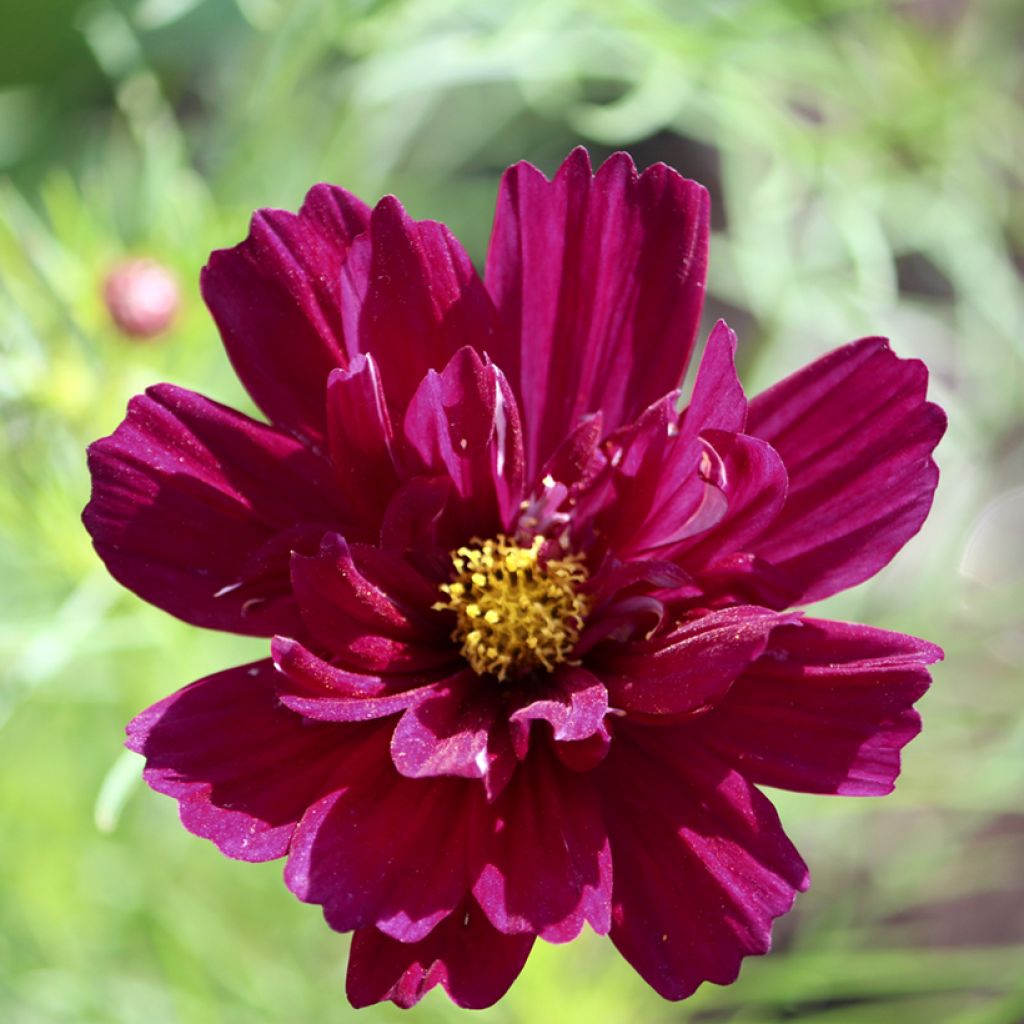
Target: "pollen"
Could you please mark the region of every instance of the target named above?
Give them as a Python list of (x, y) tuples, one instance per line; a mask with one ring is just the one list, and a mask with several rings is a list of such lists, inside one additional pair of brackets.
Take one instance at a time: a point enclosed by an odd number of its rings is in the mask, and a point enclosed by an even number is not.
[(475, 673), (495, 675), (500, 681), (537, 670), (551, 671), (557, 664), (569, 661), (590, 607), (587, 596), (578, 591), (589, 577), (581, 555), (570, 554), (555, 558), (541, 558), (544, 537), (536, 536), (530, 547), (522, 547), (501, 534), (485, 542), (476, 538), (451, 554), (455, 578), (439, 587), (447, 600), (436, 602), (434, 609), (454, 611), (458, 621), (451, 638), (461, 645), (461, 652)]

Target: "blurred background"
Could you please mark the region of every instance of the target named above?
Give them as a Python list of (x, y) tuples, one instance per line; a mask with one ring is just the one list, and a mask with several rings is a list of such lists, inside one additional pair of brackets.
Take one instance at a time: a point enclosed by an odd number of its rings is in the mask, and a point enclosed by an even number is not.
[[(707, 324), (724, 314), (741, 335), (741, 373), (751, 392), (857, 335), (888, 333), (900, 355), (925, 358), (951, 427), (938, 455), (944, 476), (929, 524), (879, 579), (827, 604), (823, 612), (929, 637), (947, 649), (895, 796), (877, 802), (772, 793), (815, 882), (776, 931), (776, 952), (748, 962), (734, 987), (706, 987), (685, 1004), (662, 1003), (602, 939), (538, 948), (510, 996), (477, 1019), (498, 1022), (754, 1022), (1019, 1024), (1024, 1018), (1024, 383), (1023, 6), (1018, 0), (721, 0), (0, 0), (0, 1020), (14, 1024), (251, 1024), (352, 1019), (342, 991), (346, 942), (282, 887), (279, 866), (234, 864), (177, 826), (174, 804), (139, 785), (139, 759), (121, 751), (123, 723), (146, 705), (200, 675), (262, 654), (262, 644), (184, 627), (115, 586), (93, 554), (78, 517), (89, 493), (83, 446), (115, 428), (129, 395), (168, 379), (248, 409), (198, 295), (197, 274), (211, 249), (240, 241), (256, 206), (297, 207), (307, 186), (321, 179), (343, 184), (371, 201), (391, 190), (417, 215), (445, 219), (482, 262), (501, 168), (526, 157), (550, 173), (573, 144), (586, 143), (596, 161), (624, 147), (643, 165), (662, 159), (711, 188), (714, 216)], [(464, 1017), (436, 991), (407, 1017), (389, 1005), (362, 1012), (363, 1020), (449, 1021)]]

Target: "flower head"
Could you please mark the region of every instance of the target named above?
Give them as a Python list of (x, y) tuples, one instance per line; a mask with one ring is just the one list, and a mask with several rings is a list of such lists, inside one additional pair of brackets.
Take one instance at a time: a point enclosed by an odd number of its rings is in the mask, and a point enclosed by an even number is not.
[(768, 950), (771, 924), (809, 879), (759, 784), (818, 793), (877, 795), (891, 790), (938, 649), (923, 641), (865, 626), (814, 619), (792, 609), (861, 582), (882, 568), (923, 523), (938, 478), (930, 454), (945, 428), (942, 412), (925, 401), (926, 370), (872, 337), (839, 349), (748, 402), (734, 370), (735, 335), (721, 323), (711, 333), (685, 410), (677, 390), (695, 339), (704, 286), (709, 211), (704, 189), (660, 164), (641, 174), (619, 153), (593, 174), (585, 151), (574, 151), (551, 181), (525, 163), (505, 173), (483, 280), (443, 224), (411, 220), (391, 196), (371, 210), (341, 188), (315, 186), (298, 214), (260, 210), (244, 243), (212, 255), (201, 285), (236, 371), (270, 423), (258, 422), (193, 393), (162, 384), (133, 400), (123, 423), (89, 452), (95, 488), (84, 519), (110, 572), (141, 596), (196, 625), (272, 638), (268, 658), (194, 682), (131, 722), (128, 745), (145, 756), (147, 782), (178, 800), (185, 827), (245, 861), (286, 857), (285, 882), (300, 899), (321, 905), (331, 927), (353, 933), (347, 992), (357, 1006), (387, 998), (407, 1007), (438, 983), (462, 1006), (488, 1006), (516, 979), (536, 938), (564, 943), (589, 923), (665, 998), (685, 998), (703, 981), (732, 982), (744, 956)]

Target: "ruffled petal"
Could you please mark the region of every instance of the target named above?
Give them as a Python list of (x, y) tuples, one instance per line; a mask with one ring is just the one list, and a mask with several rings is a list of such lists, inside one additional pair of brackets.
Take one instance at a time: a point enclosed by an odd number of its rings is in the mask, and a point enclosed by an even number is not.
[(436, 588), (399, 557), (390, 552), (364, 545), (349, 545), (341, 535), (331, 533), (325, 537), (317, 557), (292, 556), (292, 581), (304, 622), (311, 634), (337, 661), (352, 671), (372, 674), (428, 671), (455, 660), (455, 653), (428, 610), (437, 596)]
[(523, 489), (522, 439), (517, 405), (505, 378), (493, 364), (483, 362), (472, 348), (461, 348), (441, 372), (430, 371), (421, 382), (405, 413), (404, 431), (415, 461), (414, 471), (423, 474), (447, 474), (463, 506), (466, 534), (510, 529), (514, 516), (519, 512)]
[(213, 841), (225, 855), (248, 861), (265, 861), (286, 855), (295, 826), (309, 806), (327, 792), (344, 750), (363, 736), (358, 727), (311, 724), (279, 705), (273, 664), (268, 660), (230, 669), (195, 682), (144, 711), (129, 724), (127, 746), (146, 757), (144, 776), (151, 788), (178, 799), (182, 822), (191, 832)]
[(296, 630), (299, 621), (291, 598), (287, 567), (290, 548), (305, 546), (294, 524), (321, 524), (314, 537), (345, 519), (328, 464), (286, 435), (194, 393), (160, 384), (130, 402), (125, 420), (111, 436), (94, 443), (88, 452), (94, 493), (82, 517), (98, 551), (114, 578), (143, 598), (192, 624), (259, 636)]
[(921, 525), (931, 505), (939, 473), (930, 455), (944, 432), (946, 420), (940, 408), (925, 401), (927, 370), (920, 361), (897, 359), (883, 338), (867, 338), (840, 349), (787, 378), (750, 402), (747, 432), (768, 441), (782, 458), (790, 478), (786, 504), (772, 525), (751, 546), (750, 551), (777, 566), (801, 589), (804, 601), (817, 600), (861, 582), (885, 566)]
[(531, 695), (530, 701), (509, 716), (513, 744), (520, 759), (525, 758), (529, 743), (530, 724), (535, 721), (545, 721), (551, 726), (551, 736), (555, 741), (574, 742), (584, 741), (604, 730), (604, 718), (608, 711), (608, 692), (602, 681), (582, 667), (562, 665), (551, 675), (549, 686)]
[(768, 952), (772, 919), (790, 910), (797, 892), (808, 887), (807, 868), (783, 832), (772, 804), (740, 775), (688, 740), (683, 727), (622, 726), (617, 730), (610, 755), (597, 771), (615, 866), (612, 939), (621, 954), (661, 996), (675, 1001), (689, 996), (704, 980), (726, 985), (736, 979), (743, 956)]
[(340, 270), (353, 239), (367, 227), (370, 208), (343, 189), (323, 184), (313, 187), (297, 215), (279, 210), (260, 210), (253, 216), (248, 237), (235, 248), (215, 251), (201, 274), (201, 292), (218, 326), (232, 364), (249, 393), (271, 421), (289, 431), (317, 441), (325, 434), (324, 390), (330, 370), (345, 365), (358, 348), (344, 339), (341, 316)]
[(739, 675), (765, 651), (771, 631), (795, 618), (756, 606), (737, 606), (707, 612), (682, 624), (668, 635), (624, 645), (611, 645), (591, 657), (591, 668), (608, 687), (609, 699), (613, 707), (645, 715), (664, 716), (691, 715), (719, 701)]
[(293, 639), (275, 636), (271, 646), (274, 663), (279, 672), (279, 699), (282, 705), (307, 718), (320, 721), (344, 722), (367, 721), (400, 713), (421, 698), (421, 688), (431, 683), (433, 679), (407, 675), (384, 677), (348, 671), (323, 660)]
[(491, 352), (508, 377), (523, 409), (530, 478), (586, 414), (602, 410), (607, 431), (632, 420), (651, 402), (682, 378), (691, 351), (703, 301), (708, 233), (708, 200), (706, 190), (659, 163), (639, 175), (627, 154), (616, 153), (593, 176), (587, 152), (581, 148), (570, 154), (552, 181), (526, 162), (511, 167), (502, 178), (486, 272), (487, 287), (496, 302), (504, 330)]
[(397, 725), (391, 743), (392, 756), (399, 773), (414, 778), (448, 775), (482, 779), (493, 772), (506, 780), (514, 767), (514, 759), (504, 746), (492, 750), (489, 741), (497, 717), (498, 701), (488, 680), (483, 680), (468, 668), (430, 687), (404, 715)]
[(592, 774), (569, 771), (542, 745), (538, 745), (518, 769), (498, 801), (492, 805), (493, 818), (484, 853), (484, 866), (472, 891), (493, 925), (506, 934), (533, 932), (552, 942), (566, 942), (577, 936), (586, 921), (601, 935), (609, 930), (612, 869), (609, 847)]
[(672, 392), (647, 409), (637, 422), (612, 437), (606, 445), (610, 452), (610, 487), (601, 500), (604, 507), (598, 517), (598, 532), (619, 558), (667, 558), (683, 541), (706, 532), (726, 514), (727, 504), (721, 489), (717, 456), (699, 436), (682, 432), (675, 406), (678, 395)]
[(380, 365), (388, 400), (393, 410), (400, 414), (428, 370), (444, 367), (459, 348), (469, 344), (482, 353), (493, 349), (498, 325), (493, 305), (467, 254), (443, 223), (411, 220), (395, 197), (387, 196), (373, 210), (367, 231), (353, 243), (341, 274), (344, 330), (351, 349), (371, 353)]
[(798, 626), (788, 626), (773, 632), (766, 652), (735, 684), (714, 711), (689, 727), (694, 740), (713, 748), (754, 783), (807, 792), (876, 797), (891, 792), (900, 768), (900, 751), (920, 730), (919, 716), (912, 706), (928, 687), (931, 678), (925, 666), (942, 657), (940, 649), (916, 638), (861, 625), (806, 619)]
[(451, 778), (422, 780), (406, 779), (395, 770), (388, 751), (386, 727), (383, 742), (367, 752), (360, 762), (351, 760), (344, 777), (336, 776), (337, 789), (309, 808), (295, 831), (285, 872), (286, 885), (303, 901), (322, 905), (327, 924), (339, 931), (374, 926), (402, 942), (418, 942), (460, 905), (477, 873), (482, 832), (483, 788), (478, 782)]
[[(722, 517), (708, 529), (684, 542), (674, 554), (678, 562), (704, 582), (703, 571), (718, 565), (735, 552), (742, 551), (747, 543), (763, 534), (778, 517), (786, 502), (788, 478), (782, 459), (766, 441), (748, 435), (708, 430), (704, 437), (722, 463), (722, 477), (718, 487), (726, 506)], [(707, 593), (716, 593), (723, 589), (722, 580), (705, 587)]]
[(508, 989), (524, 967), (536, 937), (529, 934), (506, 935), (493, 927), (474, 900), (468, 898), (424, 939), (415, 943), (401, 943), (373, 928), (356, 930), (352, 941), (346, 985), (348, 998), (354, 1007), (360, 1008), (388, 999), (405, 1010), (416, 1004), (430, 989), (440, 984), (456, 1004), (467, 1009), (482, 1009), (493, 1005)]

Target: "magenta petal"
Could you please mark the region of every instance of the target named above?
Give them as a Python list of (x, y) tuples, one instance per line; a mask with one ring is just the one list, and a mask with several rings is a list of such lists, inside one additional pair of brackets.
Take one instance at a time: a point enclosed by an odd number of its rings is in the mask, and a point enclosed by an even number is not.
[(397, 768), (403, 775), (414, 778), (449, 775), (480, 779), (488, 775), (494, 766), (488, 742), (498, 709), (498, 702), (490, 681), (482, 679), (469, 669), (465, 670), (422, 691), (421, 697), (402, 717), (395, 729), (391, 744), (392, 757)]
[(735, 552), (716, 561), (713, 566), (703, 569), (700, 574), (700, 584), (704, 593), (712, 595), (719, 601), (724, 595), (726, 600), (759, 605), (780, 609), (788, 608), (797, 603), (800, 597), (800, 591), (785, 573), (763, 559), (745, 552)]
[(400, 713), (421, 698), (419, 686), (431, 682), (403, 675), (386, 680), (381, 677), (350, 672), (325, 662), (296, 641), (276, 636), (271, 644), (274, 662), (281, 675), (279, 679), (279, 699), (282, 705), (309, 719), (338, 722), (366, 721)]
[(484, 854), (484, 866), (473, 891), (492, 924), (504, 933), (533, 932), (554, 943), (572, 940), (588, 921), (597, 933), (605, 934), (609, 928), (612, 867), (607, 838), (592, 775), (569, 771), (540, 744), (518, 769), (499, 800), (492, 807), (494, 818)]
[(372, 354), (382, 369), (386, 393), (393, 410), (400, 413), (428, 370), (442, 368), (461, 346), (471, 345), (481, 352), (491, 349), (497, 326), (493, 304), (463, 248), (445, 226), (434, 221), (412, 221), (394, 196), (382, 198), (371, 214), (368, 231), (353, 244), (341, 274), (344, 328), (350, 346)]
[[(88, 453), (94, 492), (83, 517), (98, 552), (115, 578), (148, 601), (195, 625), (261, 636), (295, 629), (298, 621), (290, 600), (286, 546), (264, 559), (277, 537), (291, 532), (297, 522), (339, 524), (342, 518), (328, 464), (289, 437), (197, 394), (167, 385), (158, 385), (130, 402), (125, 420), (110, 437), (95, 442)], [(264, 579), (259, 601), (252, 601), (252, 584)]]
[(352, 733), (343, 726), (310, 724), (278, 704), (274, 669), (270, 660), (230, 669), (195, 682), (144, 711), (129, 724), (127, 746), (146, 757), (144, 776), (150, 787), (179, 800), (182, 822), (191, 832), (213, 841), (225, 855), (248, 861), (265, 861), (285, 855), (295, 826), (307, 808), (326, 792), (340, 753)]
[(438, 579), (446, 579), (452, 566), (448, 553), (459, 541), (458, 535), (450, 532), (450, 523), (444, 513), (455, 495), (453, 482), (446, 476), (414, 476), (400, 486), (390, 500), (381, 524), (381, 546), (407, 556), (424, 553), (424, 547), (434, 557), (440, 556), (436, 574)]
[(352, 941), (346, 985), (348, 998), (354, 1007), (360, 1008), (388, 999), (404, 1009), (412, 1007), (432, 988), (440, 983), (456, 1004), (467, 1009), (481, 1009), (491, 1006), (505, 993), (524, 967), (535, 940), (531, 934), (507, 935), (493, 928), (474, 900), (467, 898), (424, 939), (415, 943), (401, 943), (372, 928), (356, 930)]
[(613, 448), (611, 478), (614, 498), (599, 518), (599, 530), (619, 557), (666, 557), (680, 542), (707, 531), (726, 513), (726, 500), (718, 485), (717, 457), (700, 438), (681, 432), (675, 407), (676, 393), (671, 393), (648, 408), (640, 419), (610, 441)]
[(720, 490), (726, 502), (725, 514), (709, 530), (691, 539), (676, 556), (677, 560), (694, 574), (739, 550), (770, 527), (784, 507), (787, 495), (788, 477), (782, 459), (767, 442), (747, 435), (708, 430), (705, 436), (721, 460), (724, 471), (724, 481)]
[(602, 414), (598, 412), (583, 418), (579, 424), (553, 451), (540, 474), (542, 478), (548, 477), (573, 489), (590, 482), (605, 465), (606, 460), (598, 446), (604, 434), (604, 422)]
[(447, 474), (467, 509), (467, 525), (471, 533), (476, 529), (510, 528), (514, 515), (519, 512), (523, 485), (522, 439), (517, 406), (503, 374), (492, 364), (483, 362), (472, 348), (461, 348), (441, 372), (427, 373), (405, 411), (404, 434), (419, 463), (417, 470), (425, 474)]
[(898, 359), (883, 338), (867, 338), (841, 348), (772, 387), (751, 401), (747, 431), (769, 442), (781, 456), (789, 475), (789, 492), (783, 512), (749, 550), (781, 568), (803, 590), (803, 600), (816, 600), (859, 583), (881, 569), (920, 527), (929, 509), (939, 474), (930, 454), (944, 432), (946, 420), (940, 408), (925, 401), (927, 371), (920, 361)]
[(747, 401), (735, 369), (736, 334), (721, 320), (716, 323), (709, 337), (696, 377), (690, 403), (684, 415), (682, 433), (693, 436), (711, 429), (736, 433), (743, 431), (747, 412)]
[(807, 868), (783, 832), (772, 804), (742, 777), (686, 738), (684, 727), (624, 726), (617, 731), (611, 752), (599, 771), (615, 866), (612, 939), (619, 951), (648, 983), (665, 998), (677, 1000), (689, 996), (704, 980), (726, 985), (736, 979), (742, 957), (768, 951), (772, 919), (790, 910), (797, 892), (808, 887)]
[[(628, 562), (620, 562), (613, 556), (603, 562), (588, 584), (588, 591), (596, 611), (621, 593), (639, 585), (646, 585), (644, 589), (656, 588), (678, 590), (691, 584), (691, 577), (673, 562), (658, 560), (636, 560)], [(698, 590), (694, 589), (694, 595), (699, 594)]]
[(608, 710), (608, 693), (603, 682), (584, 668), (563, 664), (551, 675), (549, 686), (541, 690), (537, 697), (510, 715), (513, 743), (520, 759), (526, 756), (530, 723), (534, 721), (547, 721), (551, 727), (553, 740), (573, 742), (585, 740), (604, 729), (604, 717)]
[(586, 150), (576, 149), (550, 181), (525, 161), (510, 168), (502, 178), (486, 272), (487, 286), (496, 303), (505, 330), (490, 351), (507, 374), (522, 407), (528, 445), (527, 462), (532, 476), (584, 415), (601, 410), (608, 431), (634, 418), (652, 401), (681, 379), (691, 352), (703, 300), (708, 232), (708, 202), (705, 190), (664, 165), (656, 164), (640, 175), (626, 153), (615, 154), (593, 176)]
[(315, 186), (308, 194), (298, 215), (278, 210), (262, 210), (253, 215), (248, 238), (234, 248), (214, 252), (201, 275), (202, 294), (220, 330), (229, 357), (245, 387), (270, 420), (291, 431), (317, 440), (325, 434), (324, 389), (330, 370), (347, 364), (348, 355), (358, 350), (344, 340), (340, 307), (340, 269), (352, 240), (365, 229), (369, 218), (369, 207), (343, 189), (323, 184)]
[(309, 808), (295, 831), (285, 872), (286, 884), (301, 900), (322, 905), (326, 922), (339, 932), (374, 925), (401, 942), (418, 942), (461, 903), (478, 871), (483, 788), (478, 782), (458, 779), (408, 780), (395, 771), (385, 743), (370, 750), (360, 759), (351, 758), (344, 776), (336, 778), (339, 788)]
[(691, 725), (693, 740), (711, 746), (754, 783), (808, 792), (869, 796), (889, 794), (899, 773), (901, 748), (920, 731), (920, 719), (911, 706), (926, 690), (931, 679), (925, 666), (942, 657), (940, 649), (916, 638), (861, 625), (806, 619), (798, 626), (786, 626), (773, 633), (764, 656), (746, 671), (712, 713)]
[(319, 556), (292, 556), (292, 582), (306, 626), (317, 641), (336, 658), (357, 672), (415, 672), (431, 669), (455, 659), (444, 635), (431, 623), (429, 607), (438, 592), (400, 558), (382, 550), (361, 545), (349, 545), (338, 533), (325, 536)]
[(736, 606), (705, 613), (684, 623), (668, 635), (608, 649), (599, 660), (595, 656), (592, 667), (607, 686), (611, 705), (628, 711), (658, 716), (687, 714), (703, 709), (721, 698), (740, 674), (764, 652), (772, 630), (795, 618), (756, 606)]
[(348, 369), (335, 370), (329, 376), (327, 390), (327, 420), (329, 452), (345, 494), (351, 517), (364, 527), (365, 539), (376, 541), (381, 518), (389, 500), (398, 485), (392, 430), (377, 366), (371, 355), (356, 355)]

